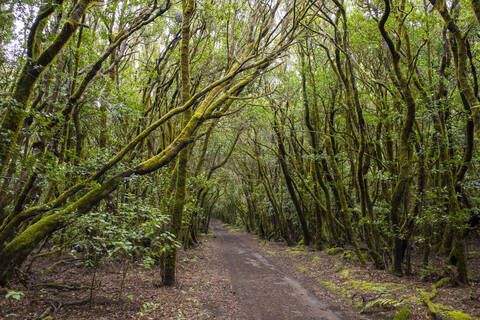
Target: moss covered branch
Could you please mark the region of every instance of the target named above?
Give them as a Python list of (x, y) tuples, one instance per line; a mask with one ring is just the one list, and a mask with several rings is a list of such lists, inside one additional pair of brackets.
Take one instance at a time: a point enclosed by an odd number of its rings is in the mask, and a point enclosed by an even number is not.
[[(29, 108), (29, 102), (35, 85), (41, 75), (62, 50), (72, 37), (79, 25), (82, 17), (93, 0), (82, 0), (77, 2), (68, 19), (64, 24), (62, 29), (50, 45), (44, 51), (39, 54), (37, 59), (28, 59), (22, 70), (12, 93), (13, 102), (3, 118), (1, 123), (0, 130), (3, 133), (0, 136), (0, 176), (4, 173), (12, 154), (13, 149), (16, 145), (19, 133), (22, 127), (25, 113)], [(32, 32), (36, 34), (38, 28), (33, 28)]]

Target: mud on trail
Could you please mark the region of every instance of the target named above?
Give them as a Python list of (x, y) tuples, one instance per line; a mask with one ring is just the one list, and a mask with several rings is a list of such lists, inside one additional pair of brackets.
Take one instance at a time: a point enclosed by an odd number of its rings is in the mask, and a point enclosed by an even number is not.
[[(267, 255), (253, 236), (243, 233), (229, 231), (217, 221), (213, 221), (211, 226), (216, 238), (208, 244), (222, 257), (231, 281), (232, 290), (238, 304), (238, 310), (230, 318), (235, 319), (270, 320), (321, 319), (334, 320), (359, 318), (359, 315), (351, 311), (348, 306), (334, 306), (313, 294), (309, 284), (294, 277), (275, 256)], [(216, 317), (223, 318), (218, 313)]]

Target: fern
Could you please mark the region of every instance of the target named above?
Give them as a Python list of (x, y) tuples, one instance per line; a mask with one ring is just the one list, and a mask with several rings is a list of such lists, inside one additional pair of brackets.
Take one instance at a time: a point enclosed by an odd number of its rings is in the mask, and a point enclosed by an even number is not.
[(399, 307), (402, 304), (401, 301), (397, 301), (392, 299), (386, 298), (379, 298), (365, 304), (361, 311), (362, 314), (368, 310), (376, 308), (383, 309), (390, 309)]
[(411, 311), (406, 307), (408, 306), (403, 306), (403, 307), (400, 311), (395, 314), (393, 320), (406, 320), (411, 313)]

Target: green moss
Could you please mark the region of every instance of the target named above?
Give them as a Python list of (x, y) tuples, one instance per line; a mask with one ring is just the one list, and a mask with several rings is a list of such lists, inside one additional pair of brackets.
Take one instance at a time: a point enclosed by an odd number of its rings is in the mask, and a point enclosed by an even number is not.
[(418, 305), (422, 304), (422, 299), (419, 297), (415, 295), (411, 296), (410, 294), (409, 296), (405, 296), (404, 295), (403, 300), (405, 303), (409, 303)]
[(288, 252), (295, 255), (298, 254), (303, 254), (304, 252), (300, 250), (292, 250)]
[(371, 291), (384, 292), (389, 292), (402, 289), (404, 286), (393, 283), (370, 283), (366, 281), (360, 280), (352, 280), (354, 279), (345, 282), (345, 283), (353, 288), (361, 290)]
[(444, 312), (445, 318), (445, 319), (450, 320), (470, 320), (473, 318), (470, 316), (469, 315), (457, 310), (453, 311), (448, 311)]
[(203, 237), (207, 237), (212, 238), (216, 237), (215, 233), (201, 233), (200, 236)]
[(328, 281), (323, 281), (320, 283), (330, 290), (335, 291), (343, 291), (345, 290), (338, 286), (337, 286), (332, 283)]
[[(367, 258), (367, 254), (361, 254), (362, 257), (365, 261)], [(361, 260), (357, 258), (358, 262), (359, 261)]]
[(348, 250), (347, 250), (343, 252), (341, 256), (342, 258), (343, 259), (348, 260), (352, 259), (352, 251)]
[(345, 269), (341, 271), (340, 274), (342, 277), (346, 278), (348, 277), (350, 273), (348, 269)]
[(320, 258), (316, 256), (314, 258), (313, 256), (312, 263), (314, 263), (321, 261), (320, 260)]
[(454, 320), (469, 320), (474, 318), (458, 310), (454, 310), (453, 308), (439, 304), (433, 303), (432, 300), (436, 297), (437, 289), (451, 280), (447, 277), (442, 279), (432, 286), (432, 292), (427, 292), (422, 290), (420, 293), (423, 298), (423, 302), (428, 308), (431, 314), (435, 317), (440, 317), (441, 319)]
[(339, 253), (344, 251), (344, 248), (338, 247), (334, 247), (332, 248), (328, 248), (326, 251), (327, 254), (331, 255), (335, 255)]
[(307, 272), (307, 269), (305, 267), (295, 264), (295, 267), (299, 270), (303, 272)]
[(286, 251), (291, 254), (295, 255), (300, 254), (305, 254), (305, 251), (301, 250), (300, 250), (297, 248), (294, 249), (288, 248), (287, 247)]

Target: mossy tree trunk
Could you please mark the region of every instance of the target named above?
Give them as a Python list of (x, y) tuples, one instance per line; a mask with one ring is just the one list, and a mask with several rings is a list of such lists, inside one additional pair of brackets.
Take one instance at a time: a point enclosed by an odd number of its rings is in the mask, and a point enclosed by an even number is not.
[(335, 2), (338, 8), (337, 16), (337, 20), (342, 21), (342, 31), (338, 30), (335, 34), (335, 41), (337, 46), (343, 49), (345, 63), (341, 63), (340, 50), (335, 50), (336, 60), (336, 71), (337, 76), (342, 83), (345, 89), (345, 96), (347, 105), (356, 118), (353, 122), (358, 129), (357, 138), (352, 140), (358, 150), (356, 164), (351, 164), (353, 182), (359, 198), (362, 217), (367, 221), (365, 227), (365, 236), (371, 258), (374, 262), (376, 267), (380, 268), (384, 265), (378, 249), (380, 246), (380, 236), (375, 223), (375, 219), (373, 211), (369, 204), (370, 194), (368, 187), (368, 181), (366, 175), (368, 171), (370, 162), (367, 145), (367, 129), (359, 97), (355, 72), (350, 54), (351, 50), (349, 42), (350, 36), (347, 21), (347, 17), (343, 1)]
[(278, 152), (278, 158), (282, 172), (284, 176), (288, 192), (293, 203), (299, 220), (303, 236), (304, 244), (309, 245), (311, 241), (310, 233), (309, 232), (306, 219), (300, 202), (295, 191), (294, 182), (287, 166), (286, 158), (287, 154), (283, 140), (283, 135), (276, 116), (275, 114), (274, 119), (274, 124), (273, 128), (275, 132), (277, 138)]
[[(254, 72), (234, 85), (216, 99), (212, 97), (197, 109), (185, 127), (172, 143), (160, 153), (132, 168), (119, 173), (101, 184), (95, 183), (83, 197), (66, 206), (62, 207), (68, 199), (80, 191), (86, 188), (93, 182), (100, 178), (130, 150), (147, 136), (158, 124), (153, 124), (136, 137), (103, 167), (89, 178), (77, 184), (50, 202), (46, 204), (30, 208), (18, 214), (10, 221), (1, 225), (0, 236), (2, 244), (9, 240), (0, 253), (0, 285), (4, 285), (10, 278), (15, 268), (21, 265), (26, 258), (38, 243), (63, 226), (69, 219), (83, 214), (114, 190), (128, 177), (134, 175), (144, 175), (155, 171), (171, 162), (178, 154), (182, 150), (195, 140), (194, 135), (199, 126), (221, 105), (227, 100), (229, 96), (237, 93), (239, 89), (244, 87), (258, 76), (258, 72)], [(45, 216), (14, 237), (15, 229), (21, 222), (41, 214)], [(217, 84), (216, 90), (210, 89), (215, 92), (208, 93), (214, 96), (220, 91)], [(176, 110), (185, 110), (185, 105)], [(262, 68), (267, 66), (261, 63)], [(164, 116), (162, 122), (166, 120)]]
[[(191, 34), (190, 30), (195, 6), (195, 0), (184, 0), (182, 3), (183, 14), (181, 35), (182, 34), (180, 53), (181, 85), (181, 97), (183, 102), (187, 101), (191, 98), (190, 71), (190, 63), (189, 59), (190, 51), (190, 42)], [(186, 184), (188, 163), (190, 148), (185, 148), (179, 152), (176, 169), (176, 179), (173, 208), (171, 214), (170, 231), (178, 240), (182, 226), (183, 211), (186, 197)], [(175, 273), (176, 266), (177, 248), (172, 245), (166, 250), (164, 261), (163, 279), (162, 280), (164, 285), (170, 286), (174, 285), (176, 280)], [(192, 113), (189, 108), (183, 115), (182, 122), (183, 128), (187, 125)]]
[(364, 257), (361, 253), (358, 239), (356, 229), (352, 227), (351, 216), (345, 195), (345, 189), (343, 183), (342, 176), (338, 167), (337, 163), (333, 149), (331, 139), (329, 136), (325, 136), (325, 144), (334, 176), (339, 194), (340, 201), (342, 213), (344, 217), (344, 221), (345, 229), (351, 236), (351, 241), (354, 247), (354, 250), (359, 260), (362, 264), (366, 264), (366, 261)]
[(323, 247), (322, 230), (322, 226), (324, 219), (328, 224), (328, 229), (331, 233), (335, 233), (336, 226), (331, 219), (332, 214), (330, 196), (329, 191), (325, 183), (324, 178), (321, 172), (319, 160), (320, 153), (317, 133), (318, 125), (318, 118), (316, 112), (312, 114), (308, 97), (306, 81), (306, 69), (308, 68), (313, 91), (313, 109), (318, 111), (317, 95), (315, 81), (311, 68), (310, 55), (307, 42), (305, 50), (308, 52), (308, 66), (305, 62), (305, 55), (301, 50), (300, 55), (301, 65), (302, 99), (304, 110), (304, 121), (309, 133), (308, 136), (314, 155), (312, 166), (312, 175), (314, 182), (314, 186), (315, 194), (319, 194), (319, 189), (322, 189), (325, 199), (325, 209), (316, 201), (315, 206), (316, 215), (315, 222), (315, 245), (317, 250), (319, 250)]
[[(477, 131), (477, 136), (480, 137), (480, 105), (476, 95), (470, 84), (467, 74), (468, 48), (466, 37), (461, 31), (447, 9), (444, 0), (429, 0), (442, 17), (445, 23), (445, 26), (453, 36), (454, 42), (453, 49), (455, 58), (456, 75), (457, 81), (465, 111), (472, 116), (472, 120), (468, 120), (467, 127), (467, 137), (463, 162), (458, 171), (457, 178), (462, 179), (470, 164), (472, 149), (473, 151), (473, 125)], [(452, 259), (456, 264), (459, 275), (458, 280), (463, 283), (468, 283), (466, 247), (465, 242), (465, 221), (463, 221), (463, 213), (457, 196), (455, 176), (448, 164), (450, 157), (446, 139), (445, 124), (441, 122), (442, 118), (438, 118), (437, 125), (437, 130), (441, 133), (442, 141), (440, 145), (440, 152), (442, 159), (447, 165), (446, 183), (448, 191), (449, 205), (453, 221), (453, 244), (450, 255)], [(472, 4), (478, 19), (478, 1), (473, 1)]]
[[(390, 213), (391, 231), (393, 235), (392, 264), (392, 272), (399, 276), (403, 275), (402, 265), (406, 248), (406, 230), (403, 228), (407, 225), (402, 219), (401, 211), (402, 205), (407, 205), (407, 198), (410, 192), (410, 187), (412, 176), (411, 172), (412, 168), (412, 159), (413, 155), (412, 140), (413, 127), (415, 119), (416, 105), (408, 82), (400, 65), (400, 55), (385, 27), (385, 25), (391, 13), (390, 0), (384, 0), (385, 6), (384, 12), (378, 24), (380, 32), (390, 52), (392, 61), (393, 73), (397, 81), (397, 86), (407, 107), (404, 121), (400, 136), (400, 142), (398, 152), (398, 160), (399, 166), (397, 180), (391, 197), (390, 206)], [(403, 208), (406, 213), (408, 208)]]
[[(259, 177), (263, 186), (268, 199), (272, 207), (273, 213), (272, 219), (273, 221), (273, 229), (265, 220), (265, 227), (268, 227), (268, 229), (278, 230), (281, 236), (289, 245), (293, 244), (290, 236), (287, 231), (286, 220), (283, 213), (282, 209), (277, 200), (274, 189), (273, 188), (264, 164), (261, 158), (260, 154), (260, 150), (259, 146), (255, 143), (255, 155), (249, 153), (250, 156), (256, 161), (258, 169)], [(269, 236), (267, 230), (263, 230), (267, 239)]]
[[(139, 176), (149, 174), (170, 163), (185, 148), (197, 139), (196, 133), (205, 121), (228, 114), (229, 101), (240, 93), (245, 87), (251, 83), (283, 52), (287, 49), (293, 39), (291, 32), (281, 40), (282, 46), (273, 46), (268, 42), (259, 41), (264, 37), (272, 36), (268, 31), (275, 33), (274, 15), (265, 22), (264, 28), (260, 30), (252, 28), (252, 33), (257, 32), (257, 36), (243, 47), (244, 51), (237, 58), (222, 77), (199, 90), (180, 106), (170, 109), (166, 113), (128, 142), (123, 148), (98, 170), (47, 203), (31, 207), (17, 214), (8, 221), (4, 221), (0, 227), (1, 246), (0, 251), (0, 285), (4, 285), (10, 278), (14, 269), (19, 267), (34, 248), (44, 239), (73, 220), (84, 214), (122, 184), (129, 177), (133, 175)], [(154, 131), (174, 116), (191, 109), (194, 105), (198, 106), (176, 137), (172, 136), (173, 141), (157, 154), (133, 167), (119, 173), (111, 172), (113, 167), (121, 161), (125, 156), (133, 151)], [(84, 3), (89, 3), (89, 1), (78, 1), (77, 6)], [(104, 178), (107, 172), (111, 174), (111, 178)], [(30, 225), (24, 221), (37, 221)], [(50, 52), (48, 48), (43, 52)], [(73, 10), (75, 14), (79, 10)], [(243, 74), (241, 78), (237, 76)]]

